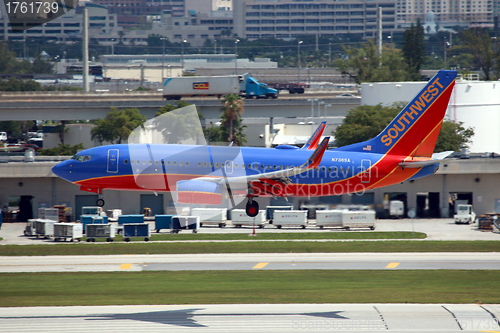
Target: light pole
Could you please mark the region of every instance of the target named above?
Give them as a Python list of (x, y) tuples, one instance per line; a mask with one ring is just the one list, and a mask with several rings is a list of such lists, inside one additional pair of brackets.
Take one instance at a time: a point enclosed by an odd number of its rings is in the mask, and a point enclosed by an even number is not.
[(300, 85), (300, 67), (301, 69), (300, 60), (300, 46), (303, 42), (304, 41), (299, 41), (298, 44), (298, 54), (297, 58), (298, 60), (297, 59), (298, 75), (298, 82)]
[(240, 40), (238, 39), (236, 39), (235, 42), (235, 75), (239, 75), (237, 73), (237, 45)]
[(312, 121), (314, 117), (314, 102), (319, 100), (317, 99), (308, 99), (306, 100), (311, 102), (311, 133), (313, 133), (314, 127), (313, 129), (313, 125), (314, 123)]
[(329, 63), (331, 63), (331, 43), (329, 43)]
[(333, 106), (330, 104), (325, 104), (325, 119), (327, 116), (327, 108)]
[(446, 70), (447, 64), (447, 46), (451, 45), (446, 40), (446, 36), (444, 39), (444, 70)]
[(181, 44), (182, 54), (182, 71), (184, 71), (184, 43), (188, 42), (186, 41), (188, 40), (183, 40)]
[(323, 105), (326, 103), (323, 101), (319, 101), (318, 104), (318, 118), (322, 117), (321, 116), (321, 105)]
[(161, 81), (163, 82), (165, 78), (164, 75), (164, 68), (165, 52), (165, 41), (169, 39), (166, 37), (161, 37), (163, 38), (159, 38), (163, 41), (162, 56), (162, 79)]

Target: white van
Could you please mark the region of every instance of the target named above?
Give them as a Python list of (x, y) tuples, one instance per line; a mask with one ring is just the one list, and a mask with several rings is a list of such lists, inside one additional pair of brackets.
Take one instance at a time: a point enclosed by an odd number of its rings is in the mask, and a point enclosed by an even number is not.
[(0, 141), (7, 141), (8, 137), (7, 138), (7, 133), (5, 132), (0, 132)]

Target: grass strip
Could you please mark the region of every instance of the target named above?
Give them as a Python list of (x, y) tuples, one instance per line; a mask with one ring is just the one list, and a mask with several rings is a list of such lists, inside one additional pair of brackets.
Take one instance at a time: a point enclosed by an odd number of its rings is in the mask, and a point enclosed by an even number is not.
[(170, 272), (166, 271), (144, 272), (66, 273), (8, 273), (0, 274), (0, 307), (23, 306), (127, 305), (140, 304), (203, 304), (254, 303), (465, 303), (472, 303), (477, 300), (491, 304), (500, 304), (500, 294), (492, 284), (498, 277), (498, 271), (426, 270), (421, 271), (415, 270), (408, 271), (352, 270), (345, 271), (333, 270), (302, 270), (298, 271), (194, 271)]
[(187, 254), (210, 253), (315, 253), (322, 252), (326, 253), (347, 252), (496, 252), (500, 251), (500, 243), (496, 241), (392, 241), (360, 241), (352, 242), (348, 241), (316, 242), (230, 242), (152, 243), (141, 242), (129, 243), (110, 243), (102, 244), (82, 243), (51, 245), (8, 245), (0, 246), (0, 256), (19, 256), (68, 255), (95, 255), (118, 254)]
[[(248, 233), (226, 234), (205, 234), (201, 233), (195, 234), (190, 233), (178, 234), (153, 233), (150, 239), (152, 241), (168, 241), (191, 240), (250, 240), (254, 241), (261, 240), (314, 240), (318, 239), (323, 240), (335, 240), (344, 239), (348, 240), (355, 239), (411, 239), (423, 239), (427, 237), (426, 233), (414, 232), (375, 232), (371, 231), (361, 232), (352, 232), (340, 231), (316, 233), (257, 233), (256, 236), (251, 238), (247, 235), (252, 233), (252, 229), (248, 229)], [(123, 241), (122, 235), (117, 235), (114, 241)], [(142, 241), (145, 239), (138, 237), (129, 239), (132, 241)], [(105, 242), (106, 238), (97, 238), (95, 242)], [(81, 240), (86, 241), (85, 237)]]

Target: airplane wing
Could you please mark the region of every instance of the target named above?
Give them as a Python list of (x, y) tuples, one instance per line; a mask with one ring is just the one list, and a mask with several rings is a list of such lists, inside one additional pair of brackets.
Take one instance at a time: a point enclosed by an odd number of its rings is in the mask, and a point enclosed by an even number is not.
[(316, 149), (319, 143), (322, 134), (326, 126), (327, 121), (323, 121), (310, 138), (307, 142), (301, 149), (306, 149), (311, 150)]
[(453, 151), (445, 151), (447, 152), (437, 153), (433, 154), (431, 159), (421, 160), (406, 161), (398, 164), (400, 166), (404, 168), (419, 168), (431, 165), (437, 164), (444, 161), (445, 158), (453, 153)]
[(322, 159), (328, 144), (330, 137), (326, 137), (314, 151), (305, 163), (300, 166), (283, 170), (262, 173), (238, 177), (200, 177), (195, 180), (201, 180), (220, 184), (225, 183), (227, 184), (249, 182), (267, 179), (276, 179), (285, 178), (299, 174), (318, 167)]

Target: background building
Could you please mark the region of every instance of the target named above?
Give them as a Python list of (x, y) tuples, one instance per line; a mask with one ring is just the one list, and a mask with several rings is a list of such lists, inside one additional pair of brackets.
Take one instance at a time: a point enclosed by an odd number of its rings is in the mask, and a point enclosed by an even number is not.
[(347, 34), (359, 35), (363, 37), (374, 37), (376, 30), (377, 7), (383, 7), (382, 30), (387, 33), (396, 29), (396, 2), (392, 0), (379, 0), (375, 1), (357, 0), (350, 0), (339, 2), (332, 0), (304, 2), (291, 2), (287, 0), (278, 0), (273, 2), (254, 0), (234, 0), (233, 5), (234, 32), (241, 37), (250, 39), (267, 38), (295, 38), (303, 34), (327, 36)]

